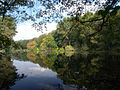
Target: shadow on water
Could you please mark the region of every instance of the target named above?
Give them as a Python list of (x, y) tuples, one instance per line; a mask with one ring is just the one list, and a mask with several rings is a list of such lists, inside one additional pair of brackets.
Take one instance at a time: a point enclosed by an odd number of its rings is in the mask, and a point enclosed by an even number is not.
[(11, 86), (15, 85), (15, 82), (24, 78), (25, 77), (24, 74), (20, 75), (16, 72), (17, 70), (15, 66), (13, 66), (13, 61), (12, 63), (11, 58), (4, 55), (0, 55), (0, 90), (9, 90)]
[[(65, 85), (70, 88), (69, 89), (85, 90), (95, 90), (93, 89), (100, 90), (119, 90), (120, 88), (120, 55), (118, 54), (100, 53), (96, 53), (92, 54), (86, 53), (83, 54), (77, 53), (73, 55), (60, 54), (58, 55), (54, 53), (49, 54), (41, 53), (37, 55), (33, 53), (20, 53), (18, 54), (14, 54), (12, 55), (12, 59), (16, 60), (25, 61), (29, 61), (40, 65), (41, 67), (50, 69), (51, 70), (56, 73), (57, 78), (63, 81), (63, 84), (58, 84), (58, 86), (59, 90), (66, 90)], [(13, 85), (17, 78), (16, 79), (16, 75), (18, 77), (15, 71), (16, 71), (14, 66), (12, 66), (12, 61), (8, 60), (5, 62), (10, 64), (8, 65), (11, 72), (6, 72), (9, 73), (11, 74), (9, 75), (13, 75), (11, 79), (9, 79), (9, 82), (13, 83), (11, 85), (7, 84), (9, 87)], [(2, 62), (4, 63), (4, 59), (3, 62), (1, 59), (0, 65), (3, 65)], [(6, 85), (0, 84), (4, 87)], [(6, 75), (2, 75), (3, 78)], [(4, 71), (3, 68), (2, 70)], [(6, 84), (5, 81), (4, 83)]]

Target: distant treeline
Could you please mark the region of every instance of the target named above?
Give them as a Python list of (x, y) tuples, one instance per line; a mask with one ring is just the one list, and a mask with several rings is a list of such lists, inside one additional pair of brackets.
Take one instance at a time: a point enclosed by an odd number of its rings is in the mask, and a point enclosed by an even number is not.
[[(100, 21), (99, 18), (103, 17), (99, 14), (100, 12), (93, 13), (89, 12), (83, 15), (78, 15), (76, 20), (76, 17), (71, 17), (65, 18), (57, 24), (57, 29), (53, 31), (48, 34), (44, 34), (39, 36), (38, 38), (34, 38), (29, 40), (24, 40), (16, 41), (16, 43), (20, 45), (22, 49), (31, 49), (31, 50), (35, 49), (46, 50), (51, 49), (64, 50), (64, 49), (68, 50), (72, 50), (95, 51), (119, 51), (120, 49), (120, 11), (118, 11), (117, 14), (110, 15), (110, 17), (109, 18), (105, 18), (104, 21), (101, 19)], [(104, 23), (102, 26), (103, 21)], [(77, 20), (78, 19), (80, 20)], [(97, 19), (99, 20), (96, 20)]]

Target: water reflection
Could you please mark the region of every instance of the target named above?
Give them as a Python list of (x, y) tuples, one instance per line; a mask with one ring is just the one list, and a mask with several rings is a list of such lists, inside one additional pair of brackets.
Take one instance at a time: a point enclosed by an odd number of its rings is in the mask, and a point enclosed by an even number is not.
[(14, 64), (18, 70), (17, 72), (21, 74), (22, 73), (24, 73), (27, 77), (24, 79), (15, 83), (17, 84), (11, 88), (14, 90), (39, 90), (43, 89), (48, 90), (57, 90), (57, 88), (58, 84), (62, 84), (62, 81), (58, 79), (57, 80), (56, 74), (58, 73), (51, 71), (53, 70), (51, 70), (47, 68), (40, 67), (39, 64), (35, 64), (31, 62), (27, 61), (26, 62), (14, 60), (14, 62), (13, 60)]
[(11, 61), (10, 57), (8, 57), (0, 55), (0, 90), (9, 90), (11, 86), (15, 85), (15, 83), (16, 81), (21, 79), (24, 78), (24, 74), (18, 75), (20, 74), (16, 73), (17, 70), (15, 66), (13, 66), (13, 62)]
[[(120, 55), (114, 54), (105, 53), (101, 53), (95, 54), (97, 53), (91, 54), (87, 53), (81, 54), (77, 53), (73, 55), (60, 54), (58, 55), (54, 53), (49, 54), (45, 53), (40, 53), (39, 55), (28, 53), (21, 53), (12, 55), (12, 57), (14, 64), (18, 70), (16, 72), (20, 74), (23, 73), (28, 77), (24, 79), (17, 82), (16, 81), (16, 85), (11, 89), (24, 90), (28, 89), (31, 90), (38, 90), (42, 89), (49, 90), (85, 90), (95, 90), (93, 89), (100, 90), (119, 90), (120, 88)], [(21, 61), (16, 61), (19, 60)]]
[(120, 68), (119, 63), (120, 65), (120, 60), (117, 58), (120, 58), (119, 56), (109, 55), (91, 55), (89, 54), (88, 56), (84, 55), (78, 55), (71, 57), (71, 59), (68, 58), (68, 61), (67, 59), (63, 60), (58, 60), (56, 64), (55, 65), (56, 71), (58, 74), (58, 78), (62, 79), (64, 82), (64, 84), (71, 84), (75, 85), (78, 89), (82, 88), (84, 86), (90, 90), (96, 89), (99, 90), (116, 90), (120, 89), (119, 87), (120, 83)]

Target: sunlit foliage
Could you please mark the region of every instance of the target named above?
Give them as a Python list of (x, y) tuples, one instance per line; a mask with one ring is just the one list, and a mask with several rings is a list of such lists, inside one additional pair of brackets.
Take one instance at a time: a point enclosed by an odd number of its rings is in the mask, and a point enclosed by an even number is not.
[(42, 44), (41, 42), (40, 48), (44, 50), (47, 50), (48, 48), (50, 49), (54, 48), (52, 49), (57, 48), (57, 45), (55, 41), (54, 42), (54, 37), (52, 35), (48, 34), (47, 37), (44, 38)]

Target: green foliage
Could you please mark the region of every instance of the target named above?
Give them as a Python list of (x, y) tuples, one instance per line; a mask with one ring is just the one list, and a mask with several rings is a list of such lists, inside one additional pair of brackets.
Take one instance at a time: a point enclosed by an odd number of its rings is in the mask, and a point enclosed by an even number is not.
[[(67, 12), (68, 16), (75, 16), (79, 14), (84, 14), (84, 10), (86, 9), (85, 6), (88, 5), (94, 5), (98, 7), (98, 9), (102, 9), (101, 8), (105, 11), (104, 12), (100, 14), (103, 16), (107, 16), (110, 13), (115, 10), (116, 12), (119, 8), (119, 4), (117, 3), (120, 3), (120, 0), (105, 0), (102, 4), (101, 0), (82, 0), (81, 2), (78, 0), (69, 1), (63, 0), (53, 0), (51, 3), (51, 0), (36, 0), (38, 1), (34, 0), (11, 0), (13, 1), (7, 0), (0, 0), (0, 16), (3, 16), (3, 18), (5, 17), (6, 13), (11, 15), (11, 13), (12, 15), (14, 11), (15, 13), (15, 15), (13, 16), (17, 17), (17, 16), (21, 19), (23, 20), (21, 21), (30, 20), (34, 21), (39, 18), (42, 20), (40, 20), (40, 24), (43, 23), (41, 24), (53, 21), (60, 21), (58, 20), (63, 19), (63, 13), (66, 12)], [(45, 9), (38, 8), (38, 10), (35, 10), (35, 6), (36, 8), (38, 4), (39, 5), (44, 6), (41, 8), (45, 7), (43, 8)], [(55, 5), (60, 5), (59, 8), (59, 9), (55, 7), (57, 6)], [(27, 10), (25, 9), (29, 10), (30, 8), (31, 12), (30, 14)], [(76, 8), (71, 10), (71, 7)], [(39, 24), (35, 24), (34, 26), (38, 25), (39, 27)], [(54, 12), (51, 12), (52, 11)], [(49, 14), (51, 15), (48, 15)]]
[(42, 36), (41, 34), (38, 38), (34, 38), (33, 37), (32, 42), (33, 40), (37, 42), (38, 46), (40, 46), (43, 41), (43, 39), (48, 35), (44, 34)]
[(18, 48), (27, 49), (27, 45), (29, 42), (29, 40), (18, 40), (20, 41), (15, 41), (15, 43), (20, 47)]
[(35, 47), (33, 50), (34, 55), (35, 54), (38, 54), (39, 52), (39, 48)]
[(71, 45), (67, 45), (65, 48), (66, 51), (74, 51), (75, 50)]
[[(105, 8), (107, 9), (105, 10), (100, 10), (93, 14), (94, 13), (89, 12), (85, 13), (82, 17), (82, 15), (78, 15), (77, 18), (78, 20), (77, 19), (76, 21), (76, 17), (72, 17), (64, 18), (62, 21), (58, 22), (57, 29), (47, 35), (44, 34), (38, 37), (39, 38), (34, 38), (29, 41), (36, 41), (36, 42), (38, 46), (36, 47), (41, 49), (39, 50), (48, 50), (53, 49), (60, 48), (57, 52), (59, 51), (63, 51), (61, 52), (65, 51), (61, 49), (61, 48), (65, 48), (65, 50), (75, 50), (79, 49), (81, 51), (89, 51), (94, 50), (92, 51), (98, 50), (102, 51), (106, 50), (110, 51), (111, 50), (120, 51), (120, 44), (119, 40), (120, 36), (120, 23), (117, 22), (120, 22), (120, 11), (116, 11), (118, 12), (114, 15), (108, 18), (108, 19), (104, 24), (102, 27), (102, 30), (99, 32), (97, 31), (99, 31), (103, 22), (103, 20), (101, 19), (97, 21), (94, 21), (95, 20), (99, 18), (103, 17), (107, 15), (107, 16), (111, 15), (107, 13), (111, 10), (111, 6), (109, 6)], [(83, 21), (81, 22), (87, 21), (84, 23), (82, 23), (78, 21)], [(106, 15), (101, 15), (106, 13), (103, 12), (107, 12)], [(96, 34), (92, 36), (89, 35), (94, 34), (95, 32)], [(114, 11), (113, 9), (111, 12), (111, 14), (113, 10)], [(68, 44), (69, 46), (69, 47), (67, 46)], [(107, 19), (106, 17), (105, 20)], [(91, 21), (92, 19), (93, 21)], [(38, 47), (39, 46), (41, 47)]]
[(33, 52), (34, 54), (38, 54), (39, 52), (39, 50), (38, 45), (36, 41), (30, 41), (27, 45), (28, 52)]
[(59, 53), (63, 54), (65, 51), (63, 47), (62, 46), (59, 50)]
[(50, 49), (58, 48), (57, 47), (57, 45), (55, 41), (54, 42), (54, 37), (50, 34), (48, 34), (47, 37), (44, 38), (43, 41), (40, 46), (40, 49), (44, 50), (49, 48)]
[(15, 44), (13, 40), (13, 37), (16, 33), (15, 28), (16, 30), (16, 27), (15, 20), (9, 16), (6, 16), (4, 21), (2, 21), (2, 17), (0, 17), (0, 48), (7, 50), (10, 50), (8, 49), (12, 46), (15, 46)]
[(73, 55), (74, 55), (75, 52), (73, 51), (66, 51), (65, 54), (65, 56), (70, 57)]

